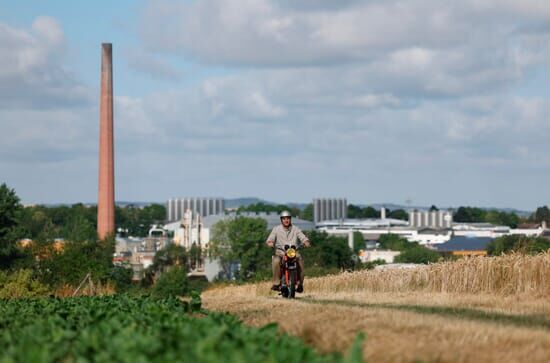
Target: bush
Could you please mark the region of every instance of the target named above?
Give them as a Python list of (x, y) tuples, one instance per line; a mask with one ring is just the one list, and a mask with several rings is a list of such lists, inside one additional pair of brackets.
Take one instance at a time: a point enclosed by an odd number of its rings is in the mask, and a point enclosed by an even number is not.
[(170, 268), (167, 272), (164, 272), (156, 283), (153, 289), (153, 296), (160, 298), (164, 298), (178, 296), (186, 296), (189, 292), (189, 282), (187, 276), (186, 270), (184, 268), (177, 266)]
[(395, 262), (402, 263), (410, 263), (425, 264), (437, 262), (441, 257), (439, 253), (424, 247), (418, 245), (411, 248), (402, 251), (400, 255), (396, 256)]
[(540, 237), (528, 237), (521, 235), (506, 235), (495, 239), (488, 244), (487, 249), (489, 255), (498, 255), (509, 252), (517, 252), (529, 254), (534, 254), (546, 251), (550, 248), (550, 240)]
[(112, 270), (110, 278), (115, 284), (117, 291), (124, 291), (131, 287), (132, 281), (133, 272), (132, 268), (128, 268), (121, 266), (114, 266)]
[(37, 297), (48, 295), (49, 291), (48, 288), (33, 278), (32, 270), (26, 269), (19, 270), (10, 274), (0, 271), (0, 299)]
[(402, 263), (411, 263), (424, 264), (436, 262), (441, 258), (441, 255), (437, 252), (420, 245), (418, 242), (411, 242), (400, 236), (393, 234), (381, 235), (379, 242), (382, 249), (388, 249), (402, 252), (395, 258), (395, 262)]

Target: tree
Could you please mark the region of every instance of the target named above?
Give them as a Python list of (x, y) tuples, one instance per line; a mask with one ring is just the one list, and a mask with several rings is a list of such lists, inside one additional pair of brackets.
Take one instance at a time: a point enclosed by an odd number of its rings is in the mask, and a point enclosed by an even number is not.
[(430, 211), (438, 211), (440, 210), (436, 207), (438, 206), (432, 205), (429, 210)]
[(243, 279), (248, 279), (253, 277), (255, 273), (263, 269), (269, 269), (271, 262), (270, 256), (271, 252), (265, 245), (265, 241), (267, 237), (267, 224), (265, 220), (258, 218), (239, 217), (229, 222), (228, 237), (231, 244), (231, 251), (240, 263), (239, 277)]
[(208, 253), (211, 257), (218, 258), (223, 270), (229, 277), (231, 265), (235, 263), (240, 263), (239, 279), (248, 279), (252, 278), (260, 271), (269, 271), (271, 259), (271, 250), (265, 246), (265, 241), (267, 237), (267, 226), (266, 221), (260, 218), (239, 217), (229, 221), (221, 221), (214, 225)]
[(62, 249), (56, 249), (55, 245), (53, 240), (46, 237), (39, 237), (33, 245), (33, 254), (38, 260), (36, 269), (41, 280), (51, 286), (57, 286), (63, 284), (67, 284), (75, 286), (85, 277), (87, 273), (91, 273), (92, 280), (106, 281), (110, 279), (113, 271), (112, 257), (115, 249), (115, 243), (114, 239), (110, 238), (98, 241), (94, 240), (76, 241), (66, 241), (63, 245)]
[(356, 219), (357, 218), (362, 218), (362, 208), (358, 206), (351, 204), (349, 204), (348, 207), (347, 214), (348, 218)]
[(550, 225), (550, 209), (546, 206), (541, 206), (543, 207), (538, 207), (535, 212), (531, 215), (531, 220), (532, 220), (537, 223), (540, 223), (544, 221), (549, 225)]
[(485, 220), (486, 222), (498, 225), (504, 225), (508, 226), (512, 228), (516, 228), (520, 221), (519, 217), (514, 213), (511, 212), (509, 213), (502, 211), (492, 210), (487, 212), (486, 211)]
[(312, 221), (313, 221), (314, 216), (313, 215), (313, 205), (312, 203), (308, 203), (301, 212), (300, 214), (300, 218), (305, 220)]
[(454, 221), (464, 223), (485, 222), (485, 216), (486, 212), (480, 208), (472, 207), (463, 207), (459, 207), (454, 215)]
[(231, 277), (231, 265), (236, 259), (231, 249), (231, 242), (228, 233), (230, 220), (221, 220), (212, 226), (212, 235), (208, 247), (207, 253), (210, 258), (217, 259), (224, 275), (227, 279)]
[(189, 255), (185, 248), (182, 246), (174, 244), (169, 244), (160, 250), (156, 253), (153, 259), (153, 269), (157, 272), (162, 272), (166, 270), (172, 266), (181, 266), (187, 268), (189, 264)]
[(315, 266), (327, 269), (333, 268), (344, 269), (349, 269), (354, 267), (355, 263), (353, 259), (353, 251), (349, 248), (347, 238), (332, 236), (328, 235), (326, 232), (308, 231), (307, 235), (311, 243), (311, 247), (300, 251), (303, 256), (306, 263), (306, 273), (307, 271), (307, 266)]
[(351, 204), (349, 205), (348, 206), (348, 218), (380, 218), (380, 212), (370, 206), (368, 206), (364, 208)]
[(425, 264), (437, 262), (442, 256), (437, 252), (416, 244), (413, 246), (402, 251), (399, 255), (395, 257), (395, 262), (402, 263), (410, 263)]
[(487, 246), (487, 251), (489, 255), (499, 255), (503, 253), (514, 252), (533, 254), (546, 251), (550, 248), (550, 240), (542, 237), (529, 237), (521, 235), (506, 235), (493, 239)]
[(408, 220), (409, 217), (407, 212), (405, 210), (401, 209), (397, 209), (392, 211), (391, 210), (388, 214), (389, 219), (390, 218), (402, 220)]
[(17, 248), (18, 231), (22, 208), (20, 201), (14, 190), (9, 188), (5, 183), (0, 185), (0, 268), (5, 268), (10, 266), (17, 257), (18, 253)]
[(181, 296), (187, 295), (189, 292), (189, 284), (187, 276), (187, 270), (183, 267), (179, 266), (175, 266), (163, 274), (162, 274), (153, 289), (153, 296), (159, 298), (165, 298)]
[(420, 245), (416, 242), (410, 242), (401, 236), (393, 234), (386, 234), (381, 236), (380, 237), (379, 241), (381, 249), (388, 249), (397, 251), (401, 251), (400, 255), (395, 258), (395, 262), (406, 263), (415, 263), (424, 264), (438, 261), (441, 257), (439, 253)]
[(354, 252), (357, 254), (360, 250), (365, 249), (365, 241), (362, 233), (357, 231), (353, 232), (353, 242)]
[(408, 248), (410, 244), (410, 242), (404, 238), (398, 235), (389, 233), (390, 234), (384, 234), (380, 236), (379, 240), (380, 248), (385, 249), (397, 251), (402, 251)]

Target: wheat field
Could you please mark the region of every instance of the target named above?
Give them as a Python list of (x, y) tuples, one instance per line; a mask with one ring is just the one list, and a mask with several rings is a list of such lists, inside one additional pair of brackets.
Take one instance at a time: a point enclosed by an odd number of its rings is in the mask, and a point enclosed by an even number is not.
[(367, 338), (363, 350), (365, 360), (371, 362), (408, 362), (417, 361), (458, 362), (550, 362), (550, 283), (546, 280), (550, 273), (550, 252), (533, 256), (514, 254), (496, 257), (478, 257), (434, 264), (413, 269), (362, 271), (309, 279), (305, 281), (306, 292), (294, 301), (284, 300), (269, 290), (270, 283), (262, 283), (210, 289), (202, 295), (206, 309), (235, 313), (246, 323), (257, 326), (278, 321), (281, 330), (297, 336), (321, 351), (346, 351), (359, 331), (366, 333)]

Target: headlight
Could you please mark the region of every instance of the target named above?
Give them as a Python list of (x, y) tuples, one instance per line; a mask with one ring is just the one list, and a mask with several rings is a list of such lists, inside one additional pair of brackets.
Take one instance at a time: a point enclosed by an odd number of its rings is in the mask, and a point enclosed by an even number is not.
[(292, 248), (289, 248), (286, 253), (289, 258), (294, 258), (296, 255), (296, 250)]

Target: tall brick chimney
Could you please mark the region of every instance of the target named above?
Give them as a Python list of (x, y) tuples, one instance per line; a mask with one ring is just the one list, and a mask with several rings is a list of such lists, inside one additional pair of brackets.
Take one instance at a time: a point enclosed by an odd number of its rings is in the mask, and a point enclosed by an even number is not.
[(100, 104), (99, 167), (97, 231), (100, 240), (109, 235), (114, 234), (115, 230), (114, 177), (114, 153), (113, 130), (113, 91), (112, 68), (112, 43), (102, 43), (101, 79)]

